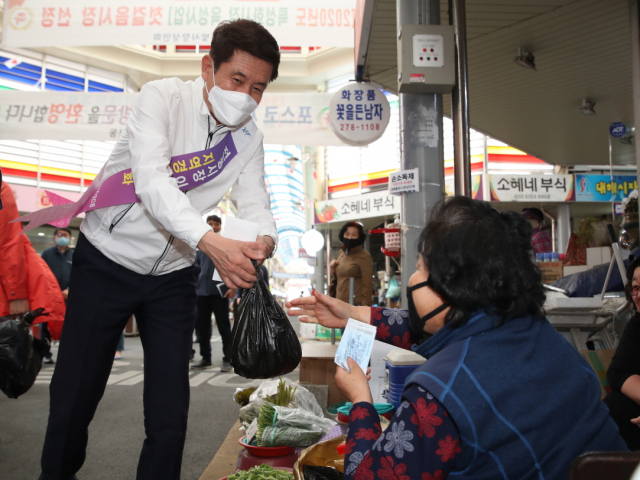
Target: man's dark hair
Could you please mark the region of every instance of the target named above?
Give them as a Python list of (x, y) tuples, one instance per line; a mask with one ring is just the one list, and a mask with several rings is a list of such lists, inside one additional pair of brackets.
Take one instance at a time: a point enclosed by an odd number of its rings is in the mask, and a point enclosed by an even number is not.
[(545, 298), (540, 271), (533, 261), (531, 239), (532, 227), (522, 216), (514, 212), (498, 212), (487, 203), (463, 197), (454, 197), (447, 201), (441, 201), (435, 207), (427, 224), (420, 235), (419, 250), (428, 269), (430, 285), (451, 307), (444, 321), (456, 327), (463, 326), (473, 313), (483, 310), (498, 317), (501, 322), (529, 314), (540, 317), (544, 314), (542, 308)]
[(236, 51), (244, 51), (272, 65), (272, 72), (270, 81), (274, 81), (278, 76), (278, 69), (280, 61), (280, 53), (278, 43), (268, 30), (255, 21), (244, 19), (221, 22), (214, 31), (209, 54), (213, 60), (215, 74), (222, 63), (228, 62)]
[(207, 217), (206, 221), (207, 223), (211, 221), (213, 221), (221, 224), (222, 222), (220, 217), (216, 215), (211, 215)]
[(544, 222), (544, 217), (543, 213), (540, 209), (533, 207), (529, 207), (531, 208), (527, 208), (523, 209), (522, 214), (525, 218), (531, 218), (537, 220), (540, 224)]
[(54, 232), (54, 236), (57, 235), (59, 231), (64, 231), (68, 233), (70, 237), (71, 235), (72, 237), (72, 233), (70, 229), (65, 227), (57, 227)]

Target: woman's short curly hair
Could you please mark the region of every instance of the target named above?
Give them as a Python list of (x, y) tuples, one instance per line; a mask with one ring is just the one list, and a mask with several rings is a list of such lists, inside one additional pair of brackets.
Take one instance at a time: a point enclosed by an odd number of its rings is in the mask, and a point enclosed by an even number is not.
[(514, 212), (498, 212), (487, 203), (463, 197), (454, 197), (436, 205), (420, 237), (419, 250), (429, 271), (430, 286), (451, 306), (445, 321), (457, 327), (464, 325), (474, 311), (483, 310), (498, 316), (501, 322), (527, 314), (542, 317), (545, 298), (540, 271), (533, 261), (531, 239), (532, 227), (522, 216)]

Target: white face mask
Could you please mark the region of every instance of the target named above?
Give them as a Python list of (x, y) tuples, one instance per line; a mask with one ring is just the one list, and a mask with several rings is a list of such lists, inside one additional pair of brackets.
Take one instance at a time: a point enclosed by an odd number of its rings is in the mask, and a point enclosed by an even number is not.
[(214, 87), (209, 91), (205, 82), (205, 89), (208, 95), (208, 99), (218, 121), (228, 126), (237, 126), (250, 116), (258, 107), (258, 103), (249, 95), (241, 92), (224, 90), (215, 85), (215, 75), (213, 75)]

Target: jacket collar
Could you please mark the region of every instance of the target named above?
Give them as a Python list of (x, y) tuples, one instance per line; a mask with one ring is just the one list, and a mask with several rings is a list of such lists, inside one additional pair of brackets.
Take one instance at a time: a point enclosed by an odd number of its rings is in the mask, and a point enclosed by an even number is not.
[(204, 99), (204, 86), (205, 84), (203, 78), (200, 76), (193, 81), (192, 88), (192, 100), (194, 111), (198, 116), (198, 119), (201, 124), (207, 124), (207, 117), (209, 116), (212, 124), (215, 125), (215, 119), (212, 117)]
[(446, 325), (430, 338), (425, 341), (421, 344), (413, 347), (414, 351), (427, 359), (434, 355), (446, 347), (452, 344), (493, 329), (497, 327), (499, 322), (498, 318), (489, 314), (484, 311), (479, 311), (472, 315), (465, 325), (455, 328), (450, 325)]
[(360, 245), (348, 250), (347, 249), (343, 247), (345, 246), (341, 247), (345, 254), (346, 255), (359, 253), (359, 252), (363, 251), (364, 248), (363, 245)]

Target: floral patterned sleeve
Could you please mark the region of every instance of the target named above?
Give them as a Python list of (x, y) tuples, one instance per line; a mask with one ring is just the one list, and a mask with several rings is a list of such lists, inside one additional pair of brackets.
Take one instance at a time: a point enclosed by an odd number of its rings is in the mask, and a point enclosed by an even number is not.
[(345, 452), (345, 480), (372, 480), (376, 479), (389, 480), (441, 480), (447, 477), (454, 465), (453, 459), (461, 452), (459, 434), (453, 422), (440, 402), (419, 386), (414, 385), (403, 393), (403, 402), (394, 415), (388, 428), (382, 434), (378, 414), (371, 403), (361, 402), (354, 405), (351, 410)]
[(376, 339), (389, 344), (405, 349), (410, 350), (412, 345), (416, 343), (417, 338), (411, 331), (409, 327), (409, 316), (407, 310), (395, 309), (376, 307), (371, 307), (371, 319), (370, 323), (377, 328)]

